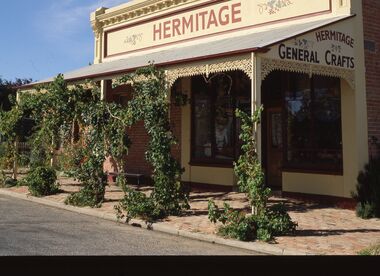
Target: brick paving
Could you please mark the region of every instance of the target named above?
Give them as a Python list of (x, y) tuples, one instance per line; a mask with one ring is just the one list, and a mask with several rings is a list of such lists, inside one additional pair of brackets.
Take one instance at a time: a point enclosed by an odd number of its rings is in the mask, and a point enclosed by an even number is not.
[[(292, 219), (298, 223), (297, 233), (293, 236), (276, 237), (275, 246), (284, 249), (299, 251), (307, 254), (322, 255), (355, 255), (359, 251), (372, 245), (380, 243), (380, 219), (375, 219), (365, 220), (358, 218), (353, 210), (340, 209), (329, 206), (312, 203), (307, 203), (295, 200), (276, 197), (270, 197), (270, 204), (277, 202), (284, 202)], [(185, 212), (183, 216), (179, 217), (172, 216), (162, 221), (155, 223), (168, 226), (177, 230), (184, 230), (196, 233), (203, 233), (211, 235), (216, 235), (218, 225), (210, 223), (207, 216), (207, 207), (209, 199), (214, 199), (217, 204), (222, 208), (223, 202), (229, 203), (232, 207), (245, 210), (249, 213), (249, 206), (244, 194), (233, 192), (216, 192), (194, 191), (190, 195), (190, 201), (191, 209)], [(106, 200), (102, 207), (98, 209), (99, 211), (114, 214), (114, 207), (123, 196), (123, 191), (112, 183), (106, 190)], [(70, 193), (80, 190), (81, 184), (70, 179), (61, 177), (60, 181), (62, 193), (46, 197), (45, 199), (58, 202), (63, 202)], [(28, 194), (27, 187), (14, 187), (6, 189), (8, 190), (24, 194)], [(148, 193), (152, 190), (148, 187), (141, 187), (141, 191)]]

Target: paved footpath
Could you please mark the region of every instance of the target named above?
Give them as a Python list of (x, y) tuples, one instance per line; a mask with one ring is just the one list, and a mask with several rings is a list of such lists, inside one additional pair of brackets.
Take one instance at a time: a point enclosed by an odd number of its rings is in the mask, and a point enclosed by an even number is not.
[[(225, 201), (233, 207), (249, 210), (249, 206), (244, 194), (238, 193), (193, 191), (190, 195), (190, 202), (191, 208), (182, 217), (170, 217), (162, 221), (153, 224), (153, 230), (186, 237), (260, 252), (265, 254), (286, 255), (355, 255), (361, 250), (372, 245), (380, 243), (380, 219), (363, 220), (357, 217), (354, 211), (342, 209), (275, 197), (270, 198), (270, 203), (284, 202), (292, 219), (298, 223), (297, 233), (293, 236), (277, 237), (275, 243), (271, 244), (260, 242), (242, 242), (223, 238), (216, 235), (218, 225), (212, 224), (207, 218), (207, 205), (209, 199), (213, 199), (221, 207)], [(30, 196), (26, 187), (16, 187), (5, 189), (0, 189), (0, 193), (80, 213), (115, 221), (116, 217), (114, 207), (123, 196), (123, 192), (119, 188), (112, 184), (107, 188), (105, 197), (106, 201), (100, 209), (68, 207), (63, 203), (67, 195), (80, 189), (80, 184), (68, 178), (61, 178), (60, 181), (63, 192), (59, 194), (42, 198), (37, 198)], [(130, 222), (146, 227), (141, 220), (133, 220)], [(149, 193), (151, 189), (147, 187), (141, 187), (142, 191)]]

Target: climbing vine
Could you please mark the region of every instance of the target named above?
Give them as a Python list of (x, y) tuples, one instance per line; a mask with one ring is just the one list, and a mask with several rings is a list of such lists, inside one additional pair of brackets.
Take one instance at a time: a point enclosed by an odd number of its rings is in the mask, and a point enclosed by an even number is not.
[[(152, 164), (153, 168), (152, 178), (154, 183), (154, 189), (152, 193), (149, 197), (138, 192), (129, 190), (124, 198), (116, 208), (119, 217), (123, 217), (124, 215), (128, 218), (139, 216), (151, 220), (170, 215), (177, 215), (183, 210), (189, 208), (188, 199), (188, 193), (185, 192), (181, 184), (180, 180), (183, 170), (177, 160), (172, 157), (171, 152), (171, 147), (177, 143), (170, 127), (169, 114), (170, 103), (168, 98), (169, 94), (165, 73), (161, 70), (157, 69), (154, 65), (151, 65), (119, 79), (115, 86), (126, 84), (131, 84), (133, 88), (133, 99), (128, 103), (127, 114), (129, 114), (130, 124), (135, 123), (142, 120), (150, 138), (148, 148), (145, 154), (146, 159)], [(122, 214), (124, 210), (127, 214)]]
[[(107, 157), (112, 156), (117, 160), (127, 152), (129, 144), (128, 136), (125, 131), (124, 121), (118, 119), (111, 114), (120, 114), (122, 109), (118, 104), (101, 101), (100, 96), (100, 89), (96, 83), (86, 82), (80, 85), (68, 86), (62, 75), (58, 75), (53, 82), (37, 88), (36, 93), (22, 93), (18, 102), (12, 110), (8, 112), (0, 113), (1, 119), (0, 132), (8, 138), (10, 148), (17, 135), (17, 127), (21, 118), (26, 117), (33, 119), (35, 126), (31, 137), (32, 153), (39, 158), (31, 158), (31, 167), (33, 168), (50, 163), (52, 167), (57, 167), (53, 159), (57, 148), (64, 152), (67, 148), (75, 148), (75, 152), (70, 157), (67, 173), (82, 182), (83, 186), (82, 190), (69, 196), (65, 202), (68, 204), (97, 207), (104, 201), (105, 188), (107, 184), (106, 174), (103, 170), (103, 163)], [(79, 139), (75, 140), (75, 128), (76, 124), (80, 132)]]
[[(180, 179), (183, 170), (177, 160), (172, 157), (171, 148), (177, 142), (170, 128), (169, 113), (170, 102), (168, 98), (168, 86), (164, 72), (151, 65), (119, 79), (118, 85), (128, 83), (132, 84), (134, 89), (133, 98), (124, 109), (120, 104), (104, 102), (100, 97), (100, 90), (97, 84), (88, 82), (80, 85), (68, 86), (62, 75), (58, 75), (53, 82), (38, 88), (36, 93), (23, 93), (17, 106), (12, 111), (1, 115), (4, 121), (9, 122), (0, 126), (11, 137), (10, 141), (16, 137), (15, 130), (21, 117), (28, 117), (34, 120), (35, 124), (34, 133), (32, 137), (33, 151), (41, 157), (35, 167), (47, 164), (54, 157), (56, 149), (75, 148), (75, 152), (71, 155), (70, 166), (66, 172), (83, 183), (83, 187), (80, 191), (69, 196), (65, 202), (72, 205), (97, 207), (101, 205), (104, 200), (105, 188), (107, 184), (107, 176), (103, 169), (103, 165), (106, 158), (111, 157), (116, 161), (118, 171), (121, 176), (125, 169), (124, 158), (131, 143), (125, 129), (139, 121), (143, 121), (148, 133), (150, 140), (145, 156), (153, 167), (152, 177), (154, 184), (154, 190), (148, 197), (127, 187), (124, 177), (118, 177), (118, 181), (124, 189), (126, 193), (125, 199), (119, 204), (119, 211), (125, 210), (128, 216), (138, 216), (145, 212), (145, 217), (154, 218), (178, 214), (184, 209), (189, 208), (188, 197), (181, 184)], [(75, 139), (75, 125), (80, 131), (79, 139)], [(50, 166), (56, 166), (55, 162), (51, 162)]]
[(245, 193), (250, 201), (250, 205), (252, 206), (252, 213), (257, 215), (263, 213), (266, 207), (267, 201), (271, 191), (268, 187), (265, 186), (264, 175), (260, 161), (257, 154), (257, 144), (255, 134), (255, 126), (260, 123), (260, 119), (263, 108), (262, 106), (254, 112), (253, 117), (238, 109), (236, 111), (236, 117), (241, 120), (241, 133), (239, 137), (242, 140), (243, 144), (241, 148), (242, 152), (238, 160), (234, 165), (234, 170), (238, 180), (237, 183), (240, 191)]

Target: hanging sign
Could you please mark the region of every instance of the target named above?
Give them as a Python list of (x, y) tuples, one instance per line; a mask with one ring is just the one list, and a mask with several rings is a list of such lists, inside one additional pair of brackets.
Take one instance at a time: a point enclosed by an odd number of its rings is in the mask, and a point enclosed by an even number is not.
[(294, 38), (271, 47), (271, 50), (264, 56), (270, 58), (307, 63), (319, 65), (332, 66), (347, 69), (355, 69), (355, 64), (354, 49), (356, 42), (350, 31), (349, 23), (339, 23), (335, 25), (320, 29), (303, 36)]

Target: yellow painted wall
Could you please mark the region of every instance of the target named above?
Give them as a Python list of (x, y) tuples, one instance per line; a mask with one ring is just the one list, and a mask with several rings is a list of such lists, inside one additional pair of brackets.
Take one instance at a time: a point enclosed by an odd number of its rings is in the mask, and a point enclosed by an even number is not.
[(285, 172), (287, 173), (283, 173), (283, 191), (287, 192), (291, 192), (322, 195), (337, 196), (342, 197), (344, 189), (344, 178), (341, 176), (321, 175), (313, 174), (293, 173), (289, 173)]

